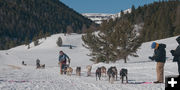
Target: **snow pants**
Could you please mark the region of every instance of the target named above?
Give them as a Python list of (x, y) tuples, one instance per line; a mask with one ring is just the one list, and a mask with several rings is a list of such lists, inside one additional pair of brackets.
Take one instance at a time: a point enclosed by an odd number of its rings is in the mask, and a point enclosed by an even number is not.
[(156, 68), (157, 76), (157, 81), (162, 82), (163, 84), (164, 80), (164, 63), (160, 62), (157, 62)]

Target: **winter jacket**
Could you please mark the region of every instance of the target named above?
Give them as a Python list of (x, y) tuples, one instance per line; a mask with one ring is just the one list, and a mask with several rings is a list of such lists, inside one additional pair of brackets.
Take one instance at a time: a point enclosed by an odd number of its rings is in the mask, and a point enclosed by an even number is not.
[(174, 56), (173, 61), (174, 62), (180, 61), (180, 36), (175, 40), (177, 41), (179, 45), (178, 46), (175, 50), (171, 50), (172, 55)]
[(166, 59), (166, 50), (165, 52), (166, 45), (164, 44), (159, 44), (159, 47), (158, 48), (154, 50), (154, 56), (151, 58), (157, 62), (161, 62), (165, 63)]
[(66, 64), (67, 59), (70, 60), (70, 58), (65, 54), (61, 55), (59, 57), (59, 62), (63, 62), (61, 63)]
[(38, 59), (37, 58), (36, 63), (40, 63), (40, 60)]

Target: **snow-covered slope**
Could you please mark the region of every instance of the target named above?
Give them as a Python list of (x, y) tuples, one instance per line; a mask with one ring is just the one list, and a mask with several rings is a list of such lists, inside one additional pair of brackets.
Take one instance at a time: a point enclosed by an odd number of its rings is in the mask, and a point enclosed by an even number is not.
[[(65, 36), (62, 34), (57, 34), (50, 37), (45, 40), (46, 39), (41, 39), (40, 41), (40, 45), (39, 45), (35, 47), (33, 43), (30, 44), (30, 49), (27, 49), (27, 47), (29, 47), (24, 45), (13, 48), (7, 51), (4, 51), (4, 53), (2, 53), (2, 55), (9, 54), (5, 56), (9, 57), (10, 55), (15, 56), (16, 56), (16, 60), (24, 61), (29, 64), (34, 65), (35, 65), (35, 60), (39, 58), (42, 62), (42, 63), (46, 63), (48, 62), (47, 66), (57, 66), (59, 51), (63, 51), (69, 55), (70, 58), (71, 56), (72, 66), (80, 65), (83, 66), (88, 64), (92, 64), (91, 60), (90, 62), (89, 59), (90, 57), (85, 54), (88, 54), (89, 52), (86, 48), (82, 47), (82, 44), (81, 35), (75, 34)], [(56, 43), (56, 42), (59, 36), (60, 37), (63, 39), (63, 43), (62, 47), (58, 47)], [(69, 49), (69, 45), (72, 45), (73, 49)]]
[[(94, 64), (90, 61), (90, 57), (86, 55), (89, 54), (89, 50), (88, 50), (82, 46), (82, 42), (81, 37), (83, 35), (78, 34), (74, 34), (65, 36), (62, 34), (51, 35), (53, 36), (40, 40), (40, 45), (35, 47), (31, 43), (31, 48), (27, 50), (27, 46), (22, 45), (5, 51), (0, 51), (0, 90), (133, 90), (163, 90), (165, 86), (164, 84), (138, 84), (138, 83), (156, 81), (156, 73), (155, 69), (156, 63), (148, 59), (148, 56), (151, 56), (153, 54), (153, 50), (149, 48), (152, 42), (143, 43), (137, 53), (140, 56), (136, 58), (130, 56), (127, 64), (123, 64), (123, 60), (115, 63), (105, 64), (104, 63)], [(118, 68), (118, 72), (122, 68), (127, 68), (128, 72), (129, 84), (121, 84), (118, 75), (118, 80), (114, 84), (110, 84), (107, 77), (102, 77), (101, 81), (96, 81), (95, 76), (95, 72), (96, 68), (104, 65), (107, 69), (111, 66), (115, 66)], [(170, 38), (156, 41), (159, 43), (164, 43), (168, 45), (166, 49), (167, 53), (167, 61), (165, 65), (165, 75), (174, 75), (178, 74), (177, 67), (176, 63), (171, 62), (172, 57), (169, 52), (171, 49), (175, 49), (177, 45), (175, 40), (175, 37)], [(58, 59), (58, 54), (60, 50), (63, 50), (66, 54), (70, 56), (71, 60), (71, 66), (74, 70), (72, 76), (61, 75), (59, 74)], [(35, 61), (38, 57), (41, 61), (41, 64), (46, 64), (46, 69), (35, 69)], [(87, 77), (85, 66), (87, 65), (93, 65), (92, 72), (92, 76)], [(82, 76), (75, 76), (75, 68), (80, 65), (82, 69)], [(63, 47), (57, 47), (56, 41), (59, 36), (61, 36), (63, 40)], [(20, 65), (22, 60), (26, 62), (27, 66)], [(73, 45), (73, 49), (69, 49), (68, 45)]]
[[(97, 13), (83, 13), (82, 15), (90, 19), (96, 23), (99, 24), (101, 24), (103, 20), (107, 20), (112, 18), (113, 19), (114, 19), (121, 16), (121, 13), (113, 14)], [(131, 11), (131, 9), (126, 9), (128, 10), (124, 10), (124, 14), (132, 12)]]

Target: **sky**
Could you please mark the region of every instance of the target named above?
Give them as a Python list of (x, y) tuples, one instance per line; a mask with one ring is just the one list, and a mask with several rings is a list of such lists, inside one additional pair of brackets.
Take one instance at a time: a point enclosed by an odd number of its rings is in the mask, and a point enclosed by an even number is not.
[(118, 13), (122, 10), (125, 10), (131, 8), (133, 4), (136, 8), (139, 6), (141, 6), (145, 4), (153, 3), (155, 1), (160, 1), (158, 0), (59, 0), (62, 2), (71, 8), (72, 8), (76, 11), (80, 13), (110, 13), (115, 14), (113, 13)]

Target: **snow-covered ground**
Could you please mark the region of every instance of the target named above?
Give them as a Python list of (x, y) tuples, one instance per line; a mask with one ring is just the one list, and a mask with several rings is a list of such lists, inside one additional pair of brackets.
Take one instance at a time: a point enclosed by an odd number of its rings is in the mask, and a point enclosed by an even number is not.
[[(90, 57), (86, 55), (90, 53), (90, 51), (83, 47), (81, 37), (82, 35), (78, 34), (74, 34), (65, 36), (62, 34), (51, 35), (53, 36), (40, 40), (40, 45), (35, 47), (31, 43), (31, 48), (27, 49), (28, 46), (24, 46), (24, 45), (13, 48), (9, 50), (0, 51), (0, 90), (133, 90), (164, 90), (165, 86), (164, 84), (138, 84), (144, 82), (151, 82), (156, 80), (156, 63), (149, 60), (147, 57), (153, 55), (153, 50), (149, 48), (152, 42), (143, 43), (140, 48), (137, 53), (138, 53), (139, 57), (135, 58), (130, 56), (127, 64), (123, 64), (123, 60), (115, 63), (105, 64), (104, 63), (94, 64), (90, 61)], [(116, 80), (114, 84), (110, 84), (107, 77), (102, 77), (102, 80), (96, 82), (95, 74), (94, 74), (97, 67), (104, 66), (107, 68), (111, 66), (115, 66), (118, 68), (118, 72), (122, 68), (127, 68), (128, 72), (129, 84), (121, 84), (119, 77), (117, 82)], [(177, 64), (172, 62), (172, 57), (169, 51), (176, 48), (177, 44), (175, 40), (176, 36), (171, 38), (165, 39), (157, 41), (159, 43), (164, 43), (168, 45), (166, 49), (167, 53), (167, 61), (165, 65), (165, 75), (174, 75), (178, 74), (177, 69)], [(71, 58), (71, 66), (74, 70), (72, 76), (60, 75), (59, 71), (58, 62), (58, 54), (61, 49)], [(35, 62), (38, 57), (41, 61), (41, 64), (46, 64), (46, 69), (36, 69)], [(92, 72), (92, 76), (87, 77), (85, 67), (88, 65), (93, 65)], [(75, 76), (75, 68), (80, 65), (82, 69), (82, 76)], [(59, 48), (56, 44), (57, 39), (60, 35), (63, 40), (63, 46)], [(28, 66), (22, 66), (21, 63), (23, 60)], [(73, 47), (73, 49), (69, 49), (70, 43)]]

